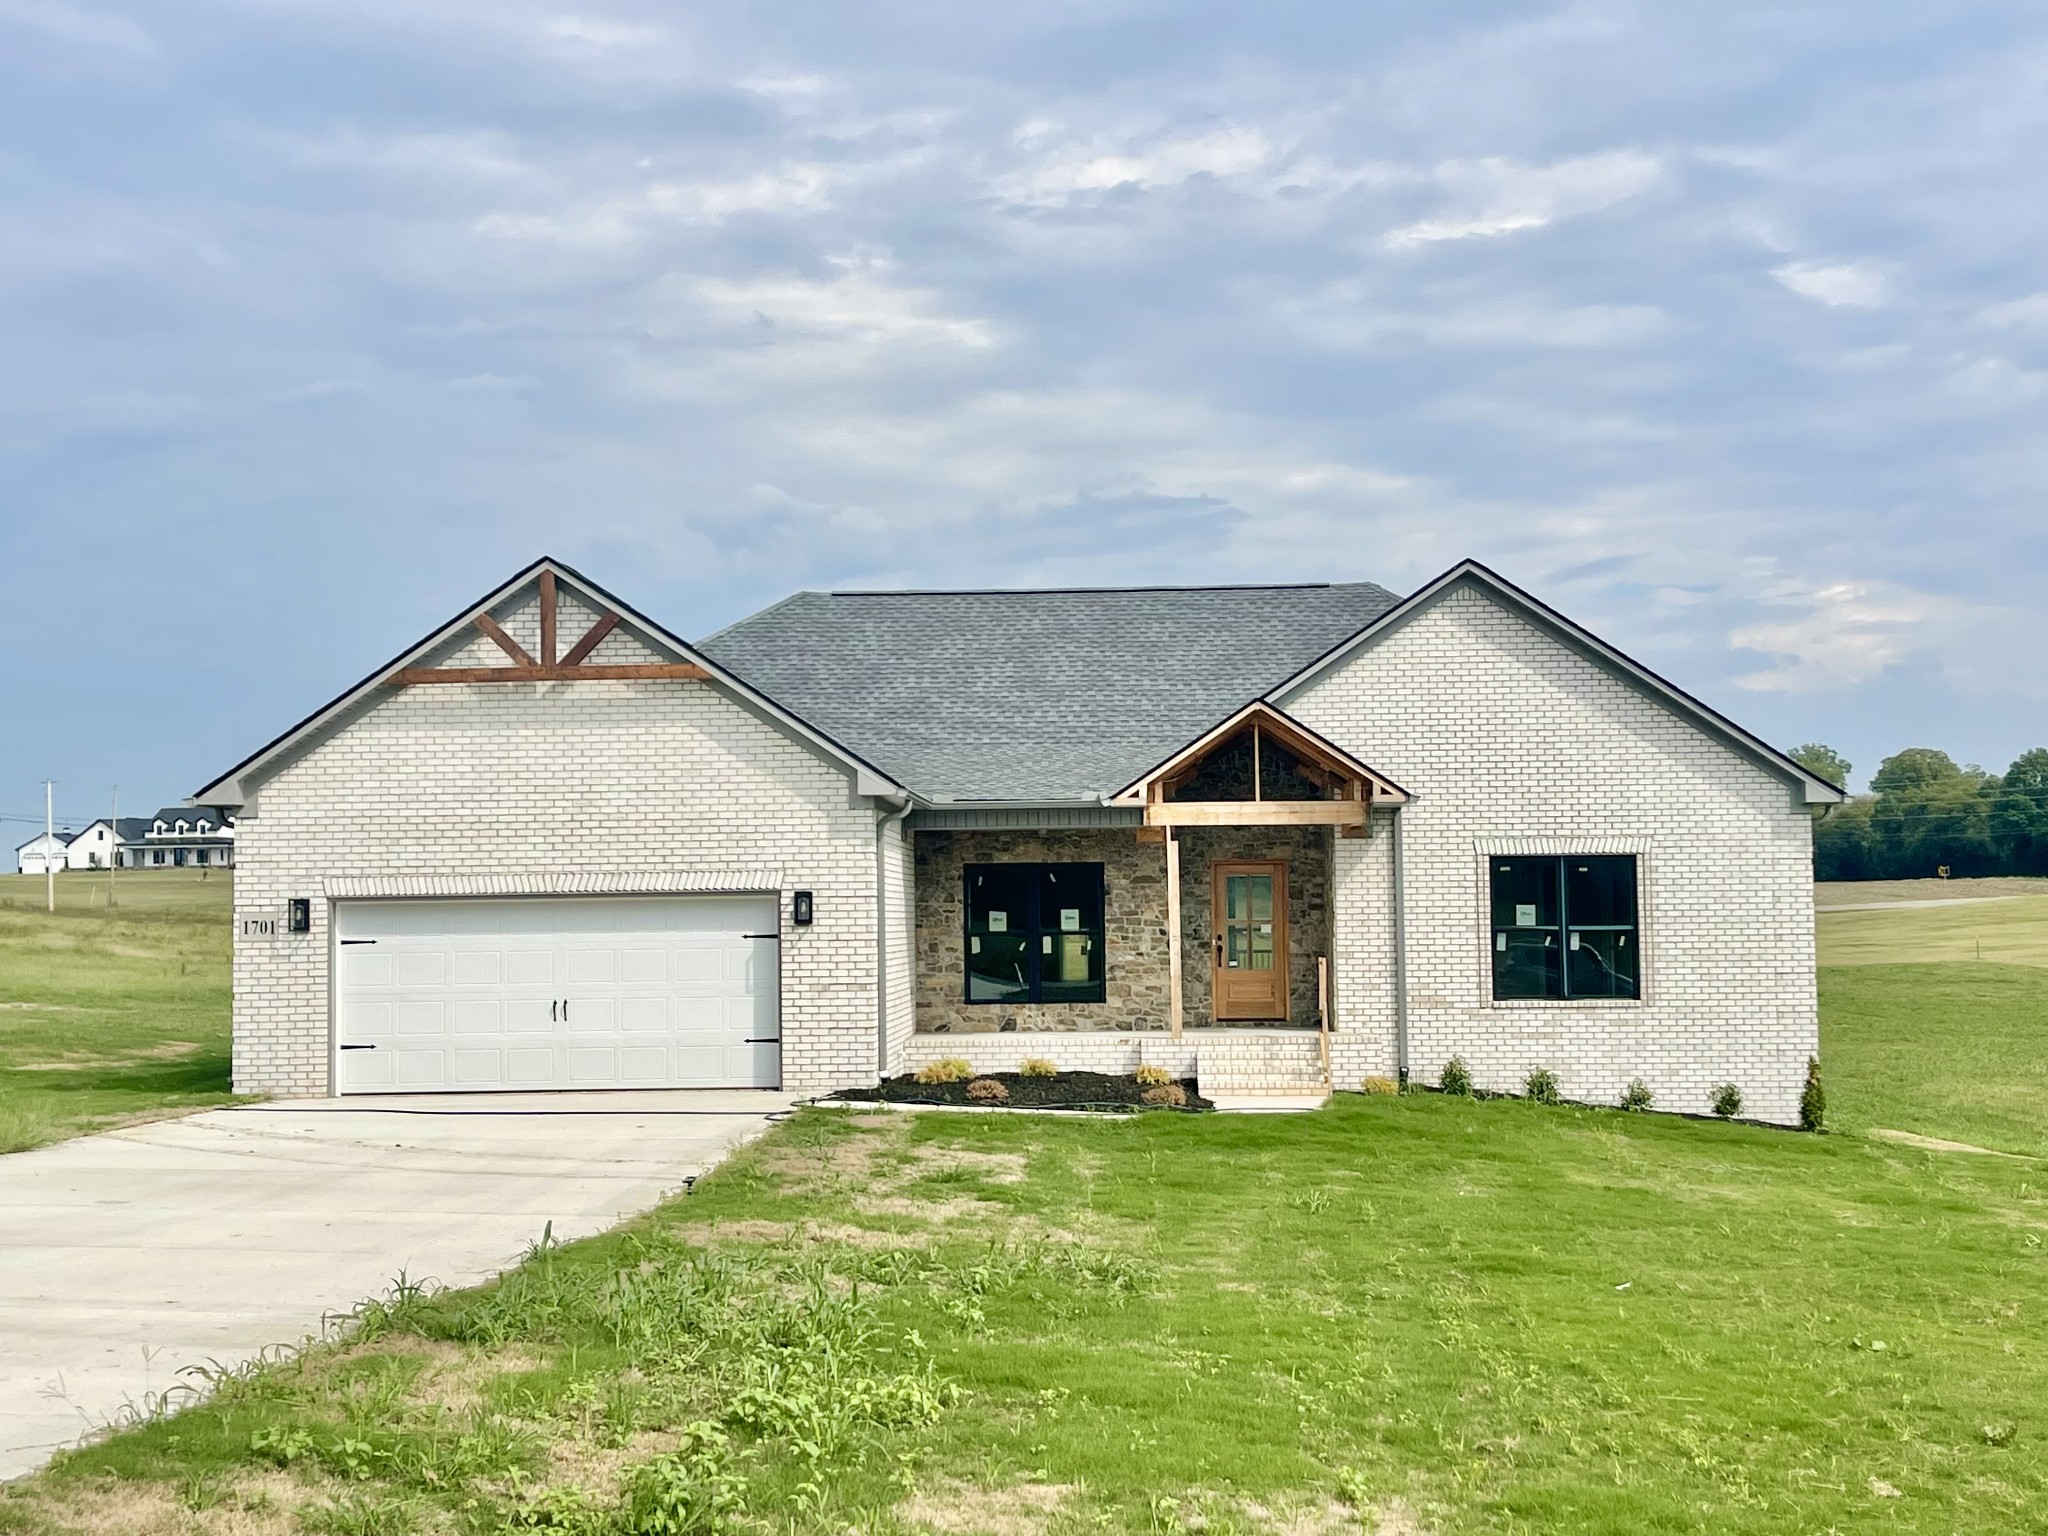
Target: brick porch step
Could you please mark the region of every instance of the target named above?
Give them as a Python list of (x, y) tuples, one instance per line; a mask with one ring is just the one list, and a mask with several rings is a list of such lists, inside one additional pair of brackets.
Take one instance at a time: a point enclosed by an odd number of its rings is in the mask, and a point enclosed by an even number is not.
[(1224, 1032), (1203, 1031), (1195, 1040), (1198, 1088), (1205, 1097), (1295, 1098), (1327, 1095), (1330, 1087), (1322, 1065), (1320, 1040), (1317, 1032), (1290, 1030), (1248, 1030)]

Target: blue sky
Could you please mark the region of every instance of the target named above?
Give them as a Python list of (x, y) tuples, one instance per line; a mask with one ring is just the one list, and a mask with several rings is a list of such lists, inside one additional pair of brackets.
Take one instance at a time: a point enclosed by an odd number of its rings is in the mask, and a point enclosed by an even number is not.
[(1927, 742), (1995, 768), (2048, 737), (2040, 638), (2048, 478), (2048, 14), (2021, 4), (1214, 5), (1167, 3), (661, 5), (480, 0), (191, 0), (173, 9), (73, 0), (0, 1), (0, 797), (0, 814), (39, 810), (46, 775), (74, 816), (179, 797), (540, 552), (559, 554), (684, 634), (702, 634), (798, 586), (1097, 584), (1371, 578), (1404, 591), (1467, 554), (1483, 559), (1775, 741), (1832, 741), (1867, 775), (1883, 752)]

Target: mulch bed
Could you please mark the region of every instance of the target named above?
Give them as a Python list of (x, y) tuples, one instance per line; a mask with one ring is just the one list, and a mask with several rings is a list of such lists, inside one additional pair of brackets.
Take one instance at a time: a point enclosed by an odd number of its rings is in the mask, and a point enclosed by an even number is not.
[[(887, 1079), (873, 1088), (844, 1090), (830, 1096), (834, 1100), (852, 1102), (880, 1102), (951, 1106), (1066, 1109), (1119, 1111), (1168, 1107), (1141, 1104), (1144, 1087), (1133, 1076), (1069, 1070), (1049, 1077), (1032, 1077), (1006, 1071), (984, 1074), (1007, 1088), (1009, 1097), (1005, 1105), (988, 1105), (969, 1096), (969, 1081), (939, 1084), (921, 1083), (909, 1074)], [(1186, 1110), (1208, 1110), (1214, 1106), (1197, 1093), (1195, 1078), (1179, 1080), (1187, 1096)]]

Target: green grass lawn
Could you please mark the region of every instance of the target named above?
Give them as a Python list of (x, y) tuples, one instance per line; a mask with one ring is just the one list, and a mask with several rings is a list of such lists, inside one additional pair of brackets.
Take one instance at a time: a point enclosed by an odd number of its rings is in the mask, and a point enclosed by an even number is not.
[(1126, 1121), (808, 1112), (655, 1215), (608, 1236), (539, 1255), (497, 1286), (374, 1309), (354, 1343), (229, 1383), (214, 1401), (71, 1456), (0, 1503), (0, 1523), (23, 1529), (179, 1529), (191, 1516), (242, 1530), (688, 1532), (741, 1527), (796, 1533), (1269, 1532), (1785, 1532), (2041, 1530), (2048, 1521), (2048, 1182), (2035, 1165), (1648, 1115), (1430, 1097), (1343, 1099), (1316, 1117), (1149, 1116)]
[(58, 878), (58, 912), (46, 913), (43, 877), (0, 876), (0, 1152), (16, 1151), (121, 1122), (228, 1102), (231, 879), (222, 873), (202, 881), (194, 871), (119, 873), (113, 910), (107, 907), (107, 874), (75, 872)]

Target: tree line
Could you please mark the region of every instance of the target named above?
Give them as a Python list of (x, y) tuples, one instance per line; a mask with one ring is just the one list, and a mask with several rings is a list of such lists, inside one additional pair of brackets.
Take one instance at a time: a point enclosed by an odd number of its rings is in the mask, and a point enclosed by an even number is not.
[[(1954, 877), (1993, 875), (2048, 875), (2048, 749), (2036, 748), (2021, 755), (2003, 774), (1993, 774), (1974, 764), (1959, 765), (1939, 749), (1914, 747), (1885, 758), (1871, 782), (1871, 792), (1819, 813), (1814, 830), (1816, 879), (1825, 880), (1926, 878), (1945, 869)], [(1835, 784), (1845, 786), (1852, 765), (1829, 747), (1811, 742), (1790, 753), (1804, 767)]]

